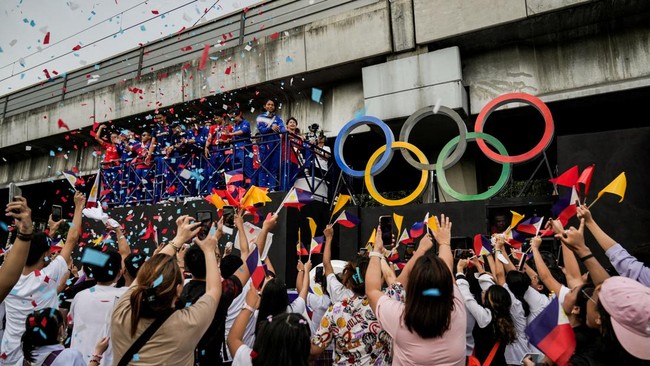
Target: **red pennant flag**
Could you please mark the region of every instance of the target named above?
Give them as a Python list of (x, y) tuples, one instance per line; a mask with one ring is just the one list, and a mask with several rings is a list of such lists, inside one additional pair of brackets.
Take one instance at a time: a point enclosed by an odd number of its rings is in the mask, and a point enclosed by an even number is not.
[(579, 176), (579, 170), (577, 165), (576, 165), (566, 171), (559, 176), (555, 178), (550, 179), (549, 181), (560, 186), (571, 187), (575, 186), (577, 184)]
[[(592, 177), (595, 164), (593, 164), (583, 170), (578, 179), (577, 182), (584, 185), (584, 194), (585, 198), (587, 196)], [(579, 185), (575, 188), (577, 188), (578, 192), (580, 192)]]
[(44, 39), (43, 44), (46, 45), (50, 43), (50, 32), (46, 32), (48, 33), (46, 34)]

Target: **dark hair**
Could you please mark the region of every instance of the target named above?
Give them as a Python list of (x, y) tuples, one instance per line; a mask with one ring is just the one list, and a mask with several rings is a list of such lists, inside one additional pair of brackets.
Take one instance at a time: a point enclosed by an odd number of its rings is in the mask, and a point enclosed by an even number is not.
[(142, 266), (146, 260), (146, 256), (138, 253), (130, 253), (124, 260), (124, 266), (126, 271), (131, 277), (131, 278), (135, 279), (139, 270)]
[(369, 262), (369, 258), (365, 256), (357, 256), (357, 258), (353, 261), (348, 262), (341, 274), (341, 281), (344, 286), (353, 291), (357, 295), (361, 296), (365, 295), (365, 283), (364, 281), (367, 267)]
[(243, 260), (238, 256), (232, 254), (223, 257), (220, 262), (220, 267), (222, 278), (228, 278), (232, 276), (235, 272), (238, 269), (242, 266)]
[(510, 310), (512, 303), (509, 291), (498, 285), (491, 285), (485, 293), (485, 307), (491, 311), (492, 319), (491, 323), (494, 330), (495, 336), (505, 344), (512, 344), (516, 339), (516, 331)]
[(527, 274), (518, 271), (510, 270), (506, 275), (506, 281), (509, 289), (515, 297), (517, 299), (520, 301), (524, 310), (525, 316), (527, 316), (530, 314), (530, 310), (529, 305), (524, 298), (524, 294), (531, 285), (531, 281)]
[(192, 245), (186, 250), (184, 258), (184, 262), (186, 271), (190, 272), (194, 278), (203, 279), (206, 277), (205, 255), (201, 248), (197, 245)]
[(290, 121), (294, 120), (292, 121), (296, 122), (297, 125), (298, 123), (298, 122), (296, 118), (294, 117), (290, 117), (287, 121), (287, 125)]
[(154, 319), (172, 310), (172, 305), (177, 293), (176, 287), (183, 284), (182, 274), (174, 256), (163, 254), (158, 254), (146, 261), (138, 273), (137, 278), (137, 285), (130, 295), (131, 315), (131, 336), (134, 338), (140, 318), (145, 318)]
[(43, 257), (45, 253), (49, 252), (50, 248), (51, 241), (49, 237), (43, 232), (35, 233), (31, 241), (27, 258), (24, 266), (31, 266), (37, 263)]
[(290, 313), (282, 313), (269, 319), (263, 318), (260, 324), (253, 347), (256, 355), (252, 357), (252, 364), (256, 366), (261, 365), (307, 366), (310, 352), (310, 338), (311, 332), (308, 321), (300, 314)]
[[(85, 263), (85, 267), (88, 271), (88, 276), (95, 279), (99, 282), (107, 282), (114, 281), (120, 273), (122, 266), (122, 259), (120, 254), (114, 249), (107, 247), (108, 249), (103, 252), (103, 254), (107, 256), (107, 259), (103, 266), (93, 263)], [(86, 248), (85, 251), (94, 251), (100, 253), (102, 251), (92, 248)]]
[(580, 308), (580, 311), (578, 315), (578, 318), (581, 324), (586, 324), (587, 312), (587, 303), (592, 295), (595, 288), (593, 283), (586, 283), (581, 285), (576, 296), (576, 301), (574, 306)]
[[(451, 314), (454, 308), (454, 296), (453, 281), (451, 273), (444, 261), (434, 254), (428, 253), (418, 258), (408, 277), (408, 290), (406, 294), (404, 314), (404, 323), (410, 332), (414, 332), (424, 339), (436, 338), (441, 336), (450, 328)], [(423, 296), (423, 292), (433, 288), (438, 289), (440, 296)]]
[(32, 352), (37, 348), (42, 346), (59, 344), (59, 332), (60, 326), (64, 324), (64, 320), (60, 311), (54, 308), (45, 308), (33, 312), (27, 315), (25, 322), (25, 331), (21, 338), (23, 355), (25, 359), (30, 362), (36, 362)]
[(270, 315), (274, 316), (285, 313), (289, 304), (287, 292), (287, 287), (285, 283), (282, 279), (276, 277), (268, 280), (263, 289), (261, 295), (257, 321), (256, 328), (256, 332), (262, 321)]
[(614, 330), (611, 320), (611, 316), (603, 306), (601, 301), (597, 301), (597, 310), (601, 320), (600, 331), (602, 338), (604, 348), (603, 353), (609, 355), (609, 360), (616, 360), (621, 365), (647, 365), (647, 360), (641, 360), (627, 351), (620, 342)]

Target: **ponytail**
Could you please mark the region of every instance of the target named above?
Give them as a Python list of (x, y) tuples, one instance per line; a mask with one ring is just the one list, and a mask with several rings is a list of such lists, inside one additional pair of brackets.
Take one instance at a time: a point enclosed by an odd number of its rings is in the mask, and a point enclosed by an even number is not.
[(130, 296), (131, 314), (131, 337), (135, 336), (138, 324), (141, 318), (156, 318), (172, 310), (173, 302), (177, 294), (176, 287), (183, 284), (182, 275), (174, 257), (164, 254), (158, 254), (145, 262), (139, 271), (137, 277), (137, 284)]
[(59, 344), (59, 331), (60, 327), (63, 323), (63, 317), (59, 310), (52, 308), (51, 307), (29, 313), (25, 321), (25, 331), (21, 337), (23, 356), (26, 361), (31, 362), (36, 362), (32, 352), (37, 348), (42, 346)]

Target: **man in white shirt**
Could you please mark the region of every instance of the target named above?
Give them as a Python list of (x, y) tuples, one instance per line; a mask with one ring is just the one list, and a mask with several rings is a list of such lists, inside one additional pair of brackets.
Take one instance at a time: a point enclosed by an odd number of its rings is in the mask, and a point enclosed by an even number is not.
[[(71, 348), (76, 349), (81, 352), (87, 364), (92, 358), (96, 343), (103, 337), (110, 336), (109, 328), (114, 302), (129, 288), (125, 287), (116, 288), (115, 283), (122, 274), (122, 259), (119, 253), (112, 249), (102, 252), (88, 247), (87, 251), (95, 251), (91, 257), (101, 259), (100, 263), (84, 263), (88, 270), (88, 276), (97, 280), (97, 284), (76, 294), (70, 307), (69, 320), (72, 326)], [(112, 365), (112, 348), (110, 342), (104, 355), (103, 364)], [(90, 254), (85, 252), (84, 258)]]
[(45, 233), (37, 233), (33, 236), (24, 269), (20, 278), (5, 300), (6, 316), (6, 328), (0, 348), (0, 366), (19, 365), (23, 364), (23, 356), (21, 348), (21, 338), (25, 330), (25, 319), (29, 313), (49, 307), (58, 309), (57, 287), (61, 278), (67, 275), (72, 252), (79, 240), (82, 217), (82, 212), (86, 200), (83, 194), (77, 192), (74, 197), (75, 209), (72, 225), (68, 232), (64, 247), (56, 258), (50, 262), (49, 258), (51, 241)]

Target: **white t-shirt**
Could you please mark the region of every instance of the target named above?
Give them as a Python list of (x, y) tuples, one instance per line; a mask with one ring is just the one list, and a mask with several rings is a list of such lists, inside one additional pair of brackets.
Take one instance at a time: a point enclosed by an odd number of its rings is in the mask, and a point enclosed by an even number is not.
[(342, 301), (347, 298), (351, 298), (354, 296), (354, 292), (343, 285), (338, 279), (334, 273), (330, 273), (327, 277), (327, 290), (330, 296), (331, 302), (334, 303)]
[[(113, 286), (97, 285), (80, 292), (75, 296), (70, 307), (69, 318), (73, 324), (73, 329), (70, 348), (77, 349), (83, 356), (86, 364), (89, 362), (94, 352), (96, 343), (104, 336), (110, 336), (110, 326), (113, 307), (119, 298), (128, 288), (126, 287), (117, 288)], [(104, 355), (102, 363), (106, 365), (112, 365), (112, 347), (110, 343)]]
[(250, 354), (252, 352), (252, 348), (243, 343), (237, 350), (233, 359), (232, 366), (252, 366), (252, 360)]
[[(228, 309), (225, 324), (225, 334), (224, 339), (228, 339), (229, 332), (235, 320), (236, 319), (245, 303), (245, 299), (251, 285), (251, 280), (249, 279), (243, 287), (242, 291), (232, 302)], [(249, 322), (247, 324), (243, 339), (244, 343), (248, 344), (249, 341), (252, 347), (252, 341), (254, 341), (254, 323)], [(225, 354), (222, 354), (222, 360), (226, 362), (232, 359), (228, 347), (225, 347)]]
[[(259, 311), (255, 309), (255, 311), (250, 318), (245, 331), (243, 338), (244, 343), (248, 346), (252, 348), (254, 344), (255, 340), (255, 328)], [(306, 311), (306, 303), (301, 297), (297, 297), (292, 303), (287, 306), (286, 311), (288, 313), (295, 313), (303, 315)]]
[(27, 275), (21, 275), (17, 283), (5, 299), (6, 315), (6, 327), (0, 347), (0, 353), (7, 357), (0, 359), (0, 365), (21, 365), (23, 361), (23, 356), (21, 348), (21, 337), (25, 330), (25, 319), (29, 313), (46, 308), (58, 308), (57, 287), (60, 279), (68, 273), (68, 267), (64, 257), (58, 256), (40, 271), (36, 270)]
[(52, 351), (62, 350), (61, 351), (52, 363), (51, 366), (86, 366), (87, 364), (78, 350), (72, 349), (67, 349), (62, 345), (58, 344), (56, 345), (51, 345), (39, 347), (32, 352), (35, 361), (31, 366), (40, 366)]
[(0, 302), (0, 342), (1, 342), (3, 337), (4, 331), (5, 325), (4, 327), (5, 319), (5, 308), (4, 301), (2, 302)]
[(331, 303), (329, 296), (325, 295), (319, 296), (312, 293), (308, 293), (307, 298), (307, 303), (308, 307), (312, 310), (312, 316), (310, 324), (312, 336), (316, 332), (324, 315), (328, 309)]

